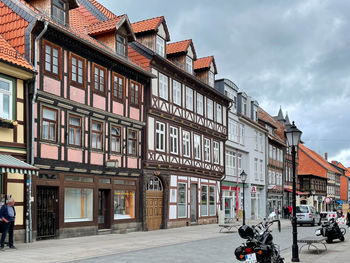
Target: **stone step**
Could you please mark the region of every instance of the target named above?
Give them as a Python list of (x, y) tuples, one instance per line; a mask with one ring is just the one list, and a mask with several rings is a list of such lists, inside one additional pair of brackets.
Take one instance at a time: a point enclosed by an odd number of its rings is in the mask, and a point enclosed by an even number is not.
[(99, 229), (98, 231), (98, 235), (101, 235), (112, 234), (112, 229)]

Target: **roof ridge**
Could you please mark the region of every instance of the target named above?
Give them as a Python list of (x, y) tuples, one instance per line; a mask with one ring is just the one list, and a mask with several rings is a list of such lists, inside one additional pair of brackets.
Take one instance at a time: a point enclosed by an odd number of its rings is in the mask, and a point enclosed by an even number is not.
[(196, 61), (200, 59), (210, 58), (210, 57), (214, 58), (214, 55), (210, 55), (208, 56), (197, 58), (197, 60)]
[(164, 19), (164, 16), (160, 16), (156, 17), (145, 19), (131, 23), (134, 24), (139, 23), (147, 21), (154, 19), (160, 18)]
[(187, 40), (182, 40), (174, 42), (168, 43), (167, 44), (167, 45), (176, 44), (182, 42), (190, 41), (193, 42), (193, 40), (191, 39), (185, 39)]

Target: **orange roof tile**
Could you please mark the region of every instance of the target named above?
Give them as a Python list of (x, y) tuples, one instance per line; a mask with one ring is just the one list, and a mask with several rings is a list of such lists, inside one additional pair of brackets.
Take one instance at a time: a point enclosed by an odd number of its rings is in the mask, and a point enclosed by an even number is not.
[(11, 46), (9, 42), (5, 40), (1, 35), (0, 37), (0, 60), (4, 61), (11, 64), (33, 71), (33, 66), (18, 52), (15, 48)]
[(209, 57), (198, 58), (198, 59), (194, 61), (194, 67), (195, 71), (197, 69), (210, 68), (210, 66), (211, 62), (215, 59), (214, 58), (213, 56), (207, 56)]
[(185, 40), (171, 43), (167, 44), (166, 51), (167, 54), (173, 54), (177, 53), (186, 52), (189, 46), (192, 42), (192, 39), (187, 39), (189, 40)]
[(94, 0), (89, 0), (95, 7), (109, 19), (112, 19), (116, 17), (116, 15), (105, 7), (96, 1)]
[(139, 62), (141, 64), (146, 68), (149, 70), (151, 60), (147, 58), (138, 52), (134, 49), (132, 47), (128, 46), (128, 56), (132, 59)]
[(286, 141), (285, 132), (285, 128), (283, 124), (276, 120), (270, 115), (260, 107), (258, 109), (258, 118), (271, 125), (275, 127), (276, 127), (275, 134), (279, 141), (284, 143), (284, 145)]
[(82, 5), (81, 4), (78, 8), (70, 10), (69, 13), (69, 23), (71, 27), (83, 32), (84, 32), (86, 26), (99, 22), (99, 20), (93, 15)]
[(25, 55), (25, 38), (24, 40), (25, 31), (29, 23), (24, 19), (15, 13), (2, 2), (0, 2), (0, 33), (11, 45), (13, 47), (19, 52), (23, 55)]
[(117, 23), (125, 16), (123, 15), (116, 17), (115, 18), (104, 21), (101, 21), (87, 26), (87, 33), (90, 35), (95, 35), (107, 32), (114, 31), (116, 28)]
[[(327, 171), (331, 171), (339, 174), (340, 172), (325, 160), (323, 157), (312, 150), (308, 148), (304, 145), (303, 144), (299, 144), (299, 149), (302, 151), (299, 151), (299, 165), (298, 172), (300, 174), (312, 174), (317, 176), (319, 171), (316, 169), (316, 165), (318, 165), (322, 167), (326, 172), (326, 178), (327, 176)], [(301, 153), (305, 153), (311, 160), (307, 161), (309, 162), (303, 162), (306, 160), (302, 158), (301, 159), (302, 155)]]
[(155, 30), (159, 27), (160, 23), (164, 21), (164, 16), (159, 16), (161, 17), (157, 17), (140, 21), (132, 23), (132, 27), (135, 34), (139, 33), (144, 32)]

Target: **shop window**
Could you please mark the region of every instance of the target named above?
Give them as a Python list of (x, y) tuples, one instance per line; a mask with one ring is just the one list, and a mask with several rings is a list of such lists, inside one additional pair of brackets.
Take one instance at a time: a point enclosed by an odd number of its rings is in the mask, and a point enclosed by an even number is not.
[(209, 189), (209, 208), (210, 212), (209, 210), (210, 215), (216, 215), (216, 211), (215, 198), (215, 188), (214, 186), (210, 186)]
[(107, 178), (100, 178), (99, 181), (100, 184), (110, 184), (111, 182), (111, 180)]
[(57, 127), (58, 119), (58, 111), (54, 109), (43, 107), (42, 112), (42, 121), (41, 126), (42, 128), (41, 139), (53, 142), (57, 142), (57, 134), (58, 130)]
[(69, 188), (65, 188), (64, 203), (64, 222), (71, 222), (92, 221), (93, 219), (93, 189)]
[(186, 188), (186, 184), (182, 183), (179, 183), (178, 188), (178, 218), (185, 218), (186, 216), (186, 212), (187, 208), (186, 203), (187, 203), (186, 198), (186, 192), (187, 192)]
[(91, 177), (75, 176), (65, 176), (65, 180), (67, 181), (80, 182), (86, 182), (93, 183), (93, 178)]
[(208, 216), (208, 186), (204, 185), (202, 185), (201, 188), (201, 216)]
[(128, 130), (128, 155), (137, 156), (137, 141), (138, 143), (137, 136), (137, 131), (133, 130)]
[(114, 180), (114, 184), (121, 185), (136, 185), (136, 182), (134, 181), (128, 180), (124, 180), (116, 179), (118, 180)]
[(82, 144), (82, 118), (77, 116), (71, 115), (69, 117), (69, 144), (75, 146), (79, 146), (79, 148)]
[(70, 76), (71, 84), (72, 84), (79, 87), (84, 87), (84, 83), (85, 65), (85, 60), (77, 55), (71, 54), (71, 61)]
[(130, 219), (135, 218), (135, 191), (129, 190), (116, 190), (114, 193), (114, 218), (115, 220), (124, 219)]
[(111, 129), (111, 151), (117, 153), (121, 153), (121, 129), (120, 127), (112, 126)]
[(93, 149), (97, 149), (101, 150), (102, 148), (102, 137), (103, 132), (102, 123), (94, 121), (92, 121), (92, 127), (91, 131), (92, 135), (91, 134), (92, 139), (91, 140), (91, 144)]

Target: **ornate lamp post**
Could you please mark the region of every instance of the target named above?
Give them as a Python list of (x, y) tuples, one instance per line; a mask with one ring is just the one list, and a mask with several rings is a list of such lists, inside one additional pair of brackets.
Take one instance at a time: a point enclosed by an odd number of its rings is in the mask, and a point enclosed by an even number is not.
[(292, 203), (292, 223), (293, 235), (292, 256), (292, 262), (298, 262), (300, 261), (299, 257), (297, 241), (297, 230), (296, 209), (296, 147), (298, 147), (300, 140), (302, 132), (295, 126), (294, 121), (293, 121), (292, 125), (286, 130), (285, 134), (287, 138), (288, 144), (288, 146), (292, 147), (292, 154), (293, 176), (293, 182)]
[(247, 178), (247, 174), (244, 171), (244, 169), (240, 175), (241, 179), (241, 180), (243, 184), (243, 225), (245, 225), (245, 183)]

